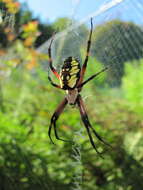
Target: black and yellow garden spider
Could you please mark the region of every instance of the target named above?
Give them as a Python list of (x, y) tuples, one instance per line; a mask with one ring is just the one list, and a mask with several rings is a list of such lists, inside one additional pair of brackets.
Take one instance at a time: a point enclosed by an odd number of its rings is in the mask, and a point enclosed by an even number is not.
[(110, 146), (109, 144), (102, 139), (94, 129), (90, 123), (86, 112), (85, 109), (82, 98), (80, 94), (82, 87), (101, 73), (108, 69), (106, 67), (83, 82), (83, 80), (87, 65), (89, 56), (89, 53), (91, 45), (91, 40), (93, 28), (92, 17), (91, 20), (91, 27), (89, 37), (87, 44), (87, 47), (86, 56), (83, 64), (81, 68), (78, 60), (73, 57), (69, 57), (65, 60), (61, 70), (60, 75), (53, 66), (51, 54), (51, 48), (53, 40), (53, 37), (51, 41), (48, 49), (49, 63), (50, 68), (54, 75), (59, 79), (60, 83), (60, 85), (55, 84), (50, 77), (49, 75), (48, 78), (51, 84), (55, 87), (66, 91), (67, 94), (64, 99), (57, 108), (53, 115), (52, 116), (49, 128), (48, 134), (51, 141), (54, 145), (54, 143), (51, 137), (51, 133), (52, 125), (54, 128), (55, 136), (57, 140), (68, 141), (62, 139), (58, 136), (56, 126), (56, 122), (59, 117), (67, 104), (73, 105), (77, 105), (79, 109), (81, 117), (82, 120), (85, 126), (91, 143), (96, 152), (100, 154), (96, 147), (92, 137), (91, 132), (92, 131), (95, 136), (102, 142)]

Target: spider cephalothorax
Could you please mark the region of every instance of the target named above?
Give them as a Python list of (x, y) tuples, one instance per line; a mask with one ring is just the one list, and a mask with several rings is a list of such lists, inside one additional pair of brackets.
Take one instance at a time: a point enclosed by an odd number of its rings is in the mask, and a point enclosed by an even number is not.
[(87, 43), (87, 47), (86, 56), (82, 66), (81, 68), (78, 60), (72, 57), (69, 57), (65, 60), (61, 70), (60, 75), (53, 66), (52, 62), (51, 53), (51, 46), (53, 41), (53, 37), (52, 39), (48, 50), (49, 60), (49, 65), (51, 70), (54, 74), (59, 80), (60, 81), (60, 85), (55, 84), (50, 77), (49, 75), (48, 78), (51, 84), (55, 87), (66, 91), (67, 94), (64, 99), (59, 106), (58, 106), (51, 119), (51, 122), (49, 128), (49, 136), (52, 142), (53, 142), (52, 138), (51, 137), (51, 130), (53, 126), (54, 128), (55, 135), (58, 140), (67, 141), (62, 139), (58, 136), (56, 126), (56, 122), (59, 117), (67, 104), (73, 105), (77, 105), (79, 109), (81, 117), (82, 120), (85, 126), (91, 143), (96, 152), (100, 154), (97, 149), (94, 142), (91, 134), (91, 130), (95, 136), (102, 142), (108, 145), (98, 134), (92, 126), (89, 121), (83, 102), (80, 92), (85, 84), (94, 78), (98, 75), (108, 69), (106, 67), (97, 73), (93, 75), (83, 82), (83, 80), (87, 65), (91, 43), (92, 32), (93, 28), (92, 19), (91, 17), (91, 28), (88, 41)]

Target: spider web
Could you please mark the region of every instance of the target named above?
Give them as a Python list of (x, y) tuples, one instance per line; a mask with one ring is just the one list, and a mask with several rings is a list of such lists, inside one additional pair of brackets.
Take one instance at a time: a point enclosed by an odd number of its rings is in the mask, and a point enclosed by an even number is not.
[[(90, 28), (90, 19), (92, 16), (93, 20), (94, 30), (100, 30), (104, 34), (98, 43), (98, 47), (94, 52), (94, 41), (96, 38), (96, 32), (93, 31), (91, 52), (91, 56), (98, 60), (102, 63), (102, 67), (108, 66), (111, 68), (108, 75), (109, 81), (111, 88), (115, 87), (121, 83), (121, 79), (124, 71), (123, 65), (126, 61), (135, 59), (133, 55), (138, 55), (140, 50), (139, 49), (141, 43), (140, 39), (142, 38), (143, 34), (142, 26), (143, 22), (143, 17), (142, 13), (143, 9), (143, 1), (139, 0), (104, 0), (99, 3), (95, 11), (89, 13), (82, 18), (81, 17), (79, 23), (69, 23), (67, 29), (57, 34), (54, 41), (52, 48), (52, 53), (53, 61), (54, 65), (59, 71), (65, 58), (69, 56), (75, 57), (79, 59), (82, 64), (86, 53), (87, 42), (89, 34)], [(110, 45), (107, 38), (107, 31), (98, 27), (115, 20), (121, 21), (127, 23), (132, 22), (141, 28), (135, 32), (132, 30), (127, 30), (128, 25), (122, 28), (113, 26), (108, 35), (110, 38)], [(50, 40), (45, 42), (42, 46), (38, 48), (38, 51), (46, 53), (49, 45)], [(79, 20), (78, 10), (76, 7), (76, 15), (73, 14), (72, 20), (77, 19)], [(83, 95), (85, 101), (85, 97), (88, 97), (92, 94), (86, 90)], [(99, 71), (96, 69), (96, 63), (93, 70), (92, 66), (92, 75)], [(116, 45), (121, 53), (116, 54)], [(78, 7), (82, 6), (83, 1), (78, 2)], [(77, 122), (77, 128), (82, 125)], [(89, 63), (94, 65), (94, 61)], [(124, 36), (124, 42), (122, 38)], [(110, 56), (110, 60), (108, 59)], [(100, 31), (97, 32), (100, 33)]]
[[(54, 65), (59, 71), (65, 58), (69, 56), (77, 57), (82, 64), (86, 50), (87, 42), (90, 28), (90, 19), (92, 16), (93, 20), (94, 29), (98, 28), (98, 26), (113, 20), (118, 19), (124, 21), (131, 21), (133, 22), (142, 28), (143, 20), (143, 0), (101, 0), (97, 6), (96, 10), (93, 11), (86, 14), (80, 19), (79, 9), (83, 6), (87, 7), (86, 6), (83, 0), (71, 0), (71, 8), (70, 17), (72, 22), (68, 22), (66, 30), (56, 34), (54, 42), (52, 48), (52, 56)], [(106, 35), (106, 30), (104, 35), (98, 44), (98, 50), (103, 52), (102, 56), (98, 56), (103, 65), (104, 68), (106, 62), (108, 66), (114, 67), (110, 74), (114, 73), (116, 80), (119, 81), (121, 77), (122, 68), (120, 64), (121, 60), (125, 60), (132, 59), (131, 51), (128, 51), (130, 47), (134, 53), (138, 54), (139, 50), (138, 48), (140, 45), (140, 40), (142, 36), (142, 30), (138, 31), (134, 34), (131, 29), (127, 32), (124, 27), (121, 31), (113, 27), (111, 31), (111, 38), (111, 43), (109, 47), (108, 47)], [(114, 44), (119, 44), (121, 38), (124, 34), (127, 36), (129, 35), (133, 37), (128, 39), (128, 44), (125, 40), (122, 44), (122, 48), (124, 49), (124, 54), (112, 55), (109, 63), (107, 59), (108, 53), (105, 51), (101, 51), (108, 49), (108, 52), (113, 52), (114, 48)], [(49, 46), (50, 40), (47, 41), (36, 50), (40, 52), (46, 53)], [(92, 50), (93, 44), (91, 50), (91, 55), (96, 58), (97, 56), (97, 52)], [(49, 189), (45, 184), (41, 184), (42, 189)], [(93, 32), (93, 38), (92, 42), (94, 42), (94, 38), (97, 38)], [(93, 74), (97, 72), (95, 64), (95, 70), (92, 70)], [(11, 26), (12, 28), (14, 21), (10, 21)], [(111, 81), (111, 86), (114, 86), (114, 81)], [(74, 20), (80, 20), (78, 23)], [(55, 189), (52, 186), (51, 189)], [(130, 13), (133, 13), (132, 16)], [(47, 65), (47, 62), (44, 63)], [(130, 14), (130, 18), (128, 15)], [(24, 157), (21, 159), (25, 159)], [(49, 68), (46, 69), (49, 70)]]
[[(81, 18), (79, 22), (68, 23), (66, 30), (56, 34), (54, 42), (52, 48), (52, 54), (54, 65), (59, 71), (65, 58), (72, 56), (78, 58), (82, 64), (84, 58), (83, 53), (81, 56), (81, 48), (85, 54), (86, 49), (86, 45), (89, 33), (90, 27), (90, 20), (91, 16), (93, 19), (94, 31), (99, 26), (111, 21), (118, 20), (125, 22), (132, 22), (142, 28), (143, 20), (142, 12), (143, 8), (143, 0), (131, 0), (133, 1), (125, 0), (105, 0), (100, 2), (97, 6), (96, 10), (87, 14), (84, 18)], [(98, 48), (102, 50), (103, 49), (111, 49), (107, 51), (113, 52), (115, 44), (119, 44), (123, 35), (129, 35), (127, 46), (125, 40), (122, 44), (122, 48), (124, 48), (124, 54), (113, 55), (110, 60), (110, 64), (107, 60), (108, 56), (105, 50), (102, 55), (102, 59), (99, 60), (103, 63), (104, 68), (105, 63), (111, 66), (113, 65), (114, 69), (113, 73), (117, 81), (120, 80), (122, 71), (123, 69), (120, 63), (123, 60), (132, 60), (133, 58), (132, 52), (137, 54), (139, 50), (138, 48), (140, 44), (140, 39), (142, 35), (142, 30), (135, 32), (134, 34), (132, 30), (126, 31), (126, 29), (119, 30), (115, 27), (113, 27), (110, 32), (115, 34), (110, 36), (112, 42), (109, 47), (107, 43), (106, 30), (101, 40), (98, 44)], [(73, 8), (71, 12), (71, 17), (73, 21), (79, 18), (78, 9), (83, 6), (84, 2), (77, 0), (73, 2)], [(39, 47), (38, 51), (46, 53), (49, 45), (50, 40)], [(95, 51), (92, 51), (92, 56), (99, 58), (99, 56), (97, 56)], [(95, 39), (96, 37), (94, 32), (92, 38)], [(113, 80), (113, 86), (116, 85)], [(132, 51), (128, 50), (132, 48)], [(94, 73), (97, 71), (95, 69)]]

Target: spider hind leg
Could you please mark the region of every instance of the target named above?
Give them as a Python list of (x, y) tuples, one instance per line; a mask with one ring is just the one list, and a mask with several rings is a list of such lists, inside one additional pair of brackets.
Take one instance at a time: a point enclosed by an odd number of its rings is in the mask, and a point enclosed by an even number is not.
[(91, 144), (99, 156), (103, 158), (101, 154), (96, 147), (91, 134), (89, 124), (90, 124), (88, 119), (87, 116), (88, 115), (82, 115), (81, 117), (84, 124), (88, 133), (89, 139)]
[(51, 130), (53, 125), (54, 127), (54, 131), (56, 139), (59, 140), (66, 142), (69, 140), (67, 140), (61, 139), (58, 135), (56, 126), (56, 122), (58, 118), (58, 116), (54, 113), (51, 119), (51, 121), (48, 133), (50, 139), (53, 144), (55, 144), (52, 139), (51, 134)]
[(104, 140), (103, 139), (94, 129), (90, 124), (89, 126), (92, 130), (95, 136), (104, 144), (110, 147), (111, 149), (112, 147), (109, 143)]
[(86, 112), (84, 106), (83, 101), (80, 95), (79, 94), (77, 101), (77, 102), (81, 116), (81, 118), (85, 126), (88, 133), (89, 138), (91, 143), (93, 147), (100, 156), (101, 156), (101, 154), (97, 149), (93, 140), (90, 130), (91, 129), (93, 133), (100, 141), (106, 145), (110, 146), (111, 147), (106, 141), (104, 141), (94, 129), (90, 123)]
[(65, 98), (58, 107), (54, 113), (51, 119), (51, 120), (48, 133), (50, 139), (53, 144), (55, 144), (52, 139), (51, 134), (52, 127), (54, 126), (54, 131), (56, 139), (59, 140), (66, 142), (70, 142), (67, 140), (61, 139), (58, 135), (56, 126), (56, 122), (63, 111), (65, 107), (67, 104), (67, 99)]

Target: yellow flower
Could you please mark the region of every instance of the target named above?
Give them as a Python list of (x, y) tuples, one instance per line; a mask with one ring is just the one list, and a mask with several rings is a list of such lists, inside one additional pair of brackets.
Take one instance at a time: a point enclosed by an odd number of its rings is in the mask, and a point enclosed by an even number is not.
[(32, 33), (37, 31), (38, 21), (32, 21), (27, 24), (23, 25), (23, 29), (25, 33), (26, 32), (30, 33), (28, 32)]

